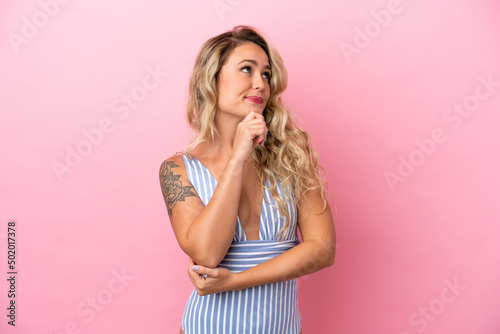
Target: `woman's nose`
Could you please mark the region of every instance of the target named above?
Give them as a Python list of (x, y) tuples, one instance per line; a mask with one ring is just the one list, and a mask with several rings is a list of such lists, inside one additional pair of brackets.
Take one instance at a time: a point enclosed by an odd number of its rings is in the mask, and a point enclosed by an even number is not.
[(261, 74), (256, 73), (254, 77), (253, 84), (255, 89), (263, 89), (265, 85), (264, 80)]

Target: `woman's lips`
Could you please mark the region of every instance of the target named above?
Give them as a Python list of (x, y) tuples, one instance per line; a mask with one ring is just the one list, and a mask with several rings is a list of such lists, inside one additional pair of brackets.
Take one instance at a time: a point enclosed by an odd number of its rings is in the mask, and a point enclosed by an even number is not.
[(248, 97), (244, 97), (249, 100), (250, 100), (250, 101), (258, 104), (262, 104), (263, 102), (262, 98), (255, 96), (246, 96)]

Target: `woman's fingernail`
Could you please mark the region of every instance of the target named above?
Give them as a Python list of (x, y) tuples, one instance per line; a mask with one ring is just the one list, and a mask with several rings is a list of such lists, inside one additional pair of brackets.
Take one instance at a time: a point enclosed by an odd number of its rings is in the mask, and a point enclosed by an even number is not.
[(199, 270), (199, 266), (197, 265), (193, 265), (192, 268), (192, 270), (197, 271)]

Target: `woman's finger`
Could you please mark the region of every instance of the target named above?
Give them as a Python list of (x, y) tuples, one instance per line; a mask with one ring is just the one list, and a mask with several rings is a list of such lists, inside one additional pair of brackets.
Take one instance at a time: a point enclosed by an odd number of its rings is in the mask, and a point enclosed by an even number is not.
[(263, 115), (258, 113), (254, 111), (250, 111), (247, 115), (243, 120), (243, 121), (251, 119), (264, 119)]
[(256, 124), (252, 125), (242, 125), (240, 129), (238, 130), (244, 134), (263, 134), (267, 133), (268, 130), (265, 124)]
[[(191, 276), (191, 272), (193, 268), (194, 267), (195, 267), (194, 261), (190, 258), (189, 259), (188, 273), (190, 277)], [(199, 276), (205, 278), (208, 276), (206, 275), (201, 275)], [(196, 267), (198, 267), (197, 265)]]
[(238, 125), (234, 141), (232, 154), (232, 158), (246, 162), (250, 157), (256, 145), (263, 145), (268, 132), (263, 115), (251, 111)]
[(192, 269), (193, 265), (195, 265), (193, 260), (191, 260), (193, 259), (189, 257), (188, 272), (189, 274), (191, 267)]
[(208, 268), (203, 266), (197, 265), (193, 265), (192, 268), (193, 271), (203, 278), (214, 277), (212, 278), (218, 277), (218, 272), (217, 268)]

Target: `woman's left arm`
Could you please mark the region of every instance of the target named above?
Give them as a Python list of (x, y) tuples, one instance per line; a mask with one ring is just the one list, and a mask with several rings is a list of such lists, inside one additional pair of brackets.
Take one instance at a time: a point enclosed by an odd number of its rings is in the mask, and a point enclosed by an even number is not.
[(245, 289), (255, 286), (285, 281), (293, 279), (316, 272), (326, 267), (333, 265), (336, 247), (336, 235), (331, 211), (329, 205), (323, 210), (323, 201), (319, 191), (310, 191), (303, 195), (298, 204), (298, 219), (297, 224), (302, 237), (302, 243), (271, 259), (239, 273), (233, 273), (224, 268), (210, 268), (199, 266), (192, 267), (194, 263), (190, 258), (188, 274), (199, 295), (206, 295), (219, 292)]

